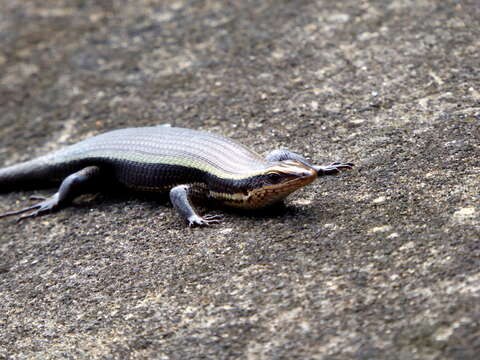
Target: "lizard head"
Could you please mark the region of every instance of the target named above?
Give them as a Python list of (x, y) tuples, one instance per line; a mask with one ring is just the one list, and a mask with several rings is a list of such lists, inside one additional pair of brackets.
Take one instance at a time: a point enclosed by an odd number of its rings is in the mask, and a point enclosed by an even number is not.
[(283, 199), (296, 190), (309, 184), (317, 178), (317, 171), (313, 168), (295, 160), (286, 160), (275, 162), (260, 172), (250, 177), (247, 183), (249, 185), (244, 187), (242, 193), (234, 194), (232, 199), (226, 199), (224, 202), (228, 205), (236, 207), (249, 208), (259, 208), (267, 206)]

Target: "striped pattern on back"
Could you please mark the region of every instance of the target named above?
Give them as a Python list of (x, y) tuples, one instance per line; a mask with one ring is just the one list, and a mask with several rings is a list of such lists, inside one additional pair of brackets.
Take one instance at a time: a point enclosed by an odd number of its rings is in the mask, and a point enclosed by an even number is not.
[(52, 154), (49, 160), (55, 163), (61, 163), (72, 161), (94, 159), (110, 159), (131, 161), (142, 163), (178, 165), (189, 167), (208, 172), (220, 178), (244, 178), (257, 173), (269, 165), (262, 157), (242, 145), (222, 136), (201, 131), (162, 126), (114, 130), (85, 140)]

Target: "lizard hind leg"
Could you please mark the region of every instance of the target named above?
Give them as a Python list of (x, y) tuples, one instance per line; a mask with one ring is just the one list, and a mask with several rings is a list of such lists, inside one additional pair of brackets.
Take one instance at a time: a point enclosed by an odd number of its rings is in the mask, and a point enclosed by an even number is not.
[(90, 166), (70, 175), (63, 180), (57, 192), (53, 195), (47, 198), (36, 196), (30, 198), (34, 200), (42, 200), (42, 201), (34, 205), (18, 210), (8, 212), (0, 215), (0, 219), (5, 217), (18, 215), (30, 212), (30, 213), (20, 216), (17, 221), (45, 214), (56, 210), (68, 204), (77, 196), (85, 192), (86, 188), (92, 184), (92, 180), (98, 177), (100, 170), (97, 166)]

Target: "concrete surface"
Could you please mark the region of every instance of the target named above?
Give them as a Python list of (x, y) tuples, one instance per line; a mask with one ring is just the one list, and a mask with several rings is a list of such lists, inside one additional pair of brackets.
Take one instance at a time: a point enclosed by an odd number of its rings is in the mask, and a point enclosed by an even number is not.
[[(283, 209), (262, 215), (227, 213), (224, 224), (206, 229), (186, 230), (169, 205), (147, 197), (101, 195), (84, 199), (62, 212), (18, 224), (11, 219), (0, 220), (0, 359), (477, 359), (480, 352), (480, 26), (480, 5), (477, 0), (311, 1), (267, 0), (263, 1), (177, 0), (173, 1), (3, 0), (0, 13), (0, 164), (6, 165), (33, 157), (109, 129), (164, 123), (207, 130), (230, 136), (263, 153), (283, 146), (325, 163), (335, 160), (354, 161), (358, 169), (338, 177), (325, 179), (295, 194)], [(37, 192), (15, 192), (0, 196), (0, 212), (28, 204), (28, 196)]]

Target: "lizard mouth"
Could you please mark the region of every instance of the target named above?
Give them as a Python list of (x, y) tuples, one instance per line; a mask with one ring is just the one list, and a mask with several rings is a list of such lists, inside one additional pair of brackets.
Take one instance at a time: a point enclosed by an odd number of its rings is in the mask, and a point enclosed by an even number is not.
[(307, 185), (312, 182), (317, 178), (318, 174), (316, 170), (312, 168), (302, 165), (301, 169), (297, 168), (295, 172), (293, 172), (290, 179), (281, 184), (277, 185), (279, 187), (287, 187), (296, 186), (301, 187)]
[(243, 206), (247, 208), (259, 208), (271, 205), (282, 200), (295, 191), (313, 182), (317, 177), (317, 172), (313, 169), (305, 167), (303, 171), (293, 174), (291, 179), (279, 184), (268, 185), (258, 189), (251, 191)]

